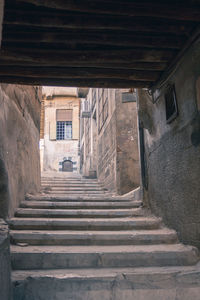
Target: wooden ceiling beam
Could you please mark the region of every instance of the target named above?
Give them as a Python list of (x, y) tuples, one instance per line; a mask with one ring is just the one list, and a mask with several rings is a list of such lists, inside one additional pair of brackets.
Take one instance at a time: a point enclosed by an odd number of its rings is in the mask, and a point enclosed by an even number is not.
[[(90, 67), (94, 68), (98, 68), (107, 69), (107, 68), (115, 70), (119, 69), (124, 70), (137, 70), (162, 71), (167, 67), (167, 63), (161, 62), (137, 62), (113, 63), (109, 62), (107, 63), (103, 63), (93, 62), (95, 63), (90, 63)], [(12, 68), (13, 66), (28, 67), (55, 67), (57, 66), (57, 62), (53, 61), (38, 62), (34, 62), (19, 60), (14, 60), (8, 59), (1, 55), (0, 60), (0, 67), (5, 66), (8, 68)], [(74, 62), (63, 62), (61, 67), (88, 67), (88, 63), (82, 62), (76, 63), (78, 62), (72, 63)]]
[(2, 58), (13, 61), (21, 60), (34, 63), (44, 62), (49, 63), (52, 61), (58, 66), (62, 66), (63, 63), (73, 63), (78, 65), (81, 62), (87, 63), (89, 68), (90, 63), (121, 63), (144, 62), (167, 62), (175, 56), (177, 52), (173, 50), (169, 50), (164, 49), (160, 50), (156, 49), (147, 49), (140, 48), (125, 50), (124, 49), (120, 50), (89, 50), (60, 50), (60, 48), (51, 50), (52, 49), (30, 48), (10, 47), (5, 49), (3, 47), (0, 52)]
[(146, 87), (147, 88), (151, 86), (153, 82), (143, 81), (124, 80), (116, 79), (100, 79), (102, 78), (96, 79), (91, 78), (89, 79), (75, 79), (67, 78), (63, 79), (53, 78), (34, 78), (19, 76), (0, 76), (0, 83), (14, 84), (31, 85), (51, 86), (82, 87), (89, 87), (110, 88), (142, 88)]
[(3, 36), (3, 42), (21, 42), (30, 43), (34, 45), (34, 43), (46, 43), (50, 48), (52, 44), (60, 44), (61, 49), (63, 45), (72, 45), (76, 44), (85, 45), (89, 44), (92, 45), (106, 45), (126, 47), (146, 47), (155, 48), (155, 47), (168, 49), (179, 49), (184, 44), (185, 38), (182, 36), (176, 36), (168, 34), (162, 34), (156, 35), (154, 34), (148, 35), (141, 33), (140, 34), (134, 33), (128, 33), (121, 34), (111, 33), (103, 31), (101, 33), (89, 32), (70, 32), (70, 30), (66, 30), (66, 32), (55, 32), (50, 30), (43, 32), (32, 31), (33, 28), (27, 27), (31, 30), (27, 31), (18, 31), (17, 28), (13, 28), (13, 30), (7, 30), (4, 27)]
[(114, 16), (87, 14), (76, 14), (68, 12), (64, 13), (56, 13), (58, 12), (50, 13), (41, 11), (41, 12), (34, 13), (34, 11), (29, 11), (17, 10), (10, 8), (5, 10), (4, 24), (13, 25), (32, 26), (44, 28), (59, 28), (76, 29), (83, 30), (81, 29), (104, 30), (118, 30), (137, 32), (142, 32), (169, 33), (183, 35), (189, 35), (194, 28), (195, 24), (190, 22), (168, 21), (162, 19), (142, 18), (130, 17), (118, 16)]
[(25, 3), (32, 4), (36, 6), (41, 6), (49, 8), (72, 11), (78, 12), (91, 13), (97, 13), (122, 15), (135, 17), (139, 16), (144, 17), (160, 17), (170, 19), (180, 20), (195, 21), (199, 22), (200, 18), (200, 4), (189, 1), (184, 1), (184, 3), (179, 2), (175, 1), (174, 2), (162, 1), (119, 1), (109, 0), (105, 1), (93, 0), (94, 1), (86, 0), (79, 1), (69, 0), (17, 0), (16, 3)]
[(105, 79), (119, 79), (126, 80), (147, 81), (152, 82), (156, 80), (161, 76), (161, 72), (150, 71), (132, 70), (125, 70), (117, 69), (119, 70), (96, 68), (72, 68), (40, 67), (28, 67), (14, 66), (10, 67), (6, 66), (1, 66), (0, 71), (0, 76), (15, 76), (17, 77), (20, 73), (20, 76), (38, 78), (36, 77), (43, 78), (52, 78), (63, 79), (67, 78), (74, 79), (92, 79), (90, 78), (96, 79), (100, 78)]

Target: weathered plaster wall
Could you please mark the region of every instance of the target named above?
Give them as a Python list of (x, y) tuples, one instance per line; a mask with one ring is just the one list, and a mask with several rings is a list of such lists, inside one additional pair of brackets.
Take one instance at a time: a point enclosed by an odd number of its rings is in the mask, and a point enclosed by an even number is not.
[[(74, 164), (74, 171), (75, 173), (79, 172), (79, 158), (78, 154), (79, 138), (79, 110), (80, 102), (79, 98), (72, 96), (56, 96), (45, 101), (44, 106), (44, 140), (41, 140), (41, 149), (41, 161), (43, 167), (42, 171), (51, 171), (56, 172), (62, 169), (62, 162), (66, 159), (70, 159)], [(72, 109), (72, 140), (56, 140), (56, 109)]]
[(0, 87), (0, 167), (0, 217), (5, 218), (9, 215), (13, 215), (15, 209), (24, 198), (26, 193), (33, 193), (40, 189), (40, 171), (39, 148), (39, 135), (40, 113), (40, 104), (39, 100), (40, 94), (36, 91), (34, 87), (2, 84)]
[(130, 191), (136, 188), (140, 185), (140, 171), (139, 162), (138, 139), (137, 112), (137, 106), (136, 102), (122, 102), (122, 93), (120, 90), (116, 90), (116, 121), (117, 131), (116, 129), (117, 137), (116, 136), (117, 144), (117, 189), (120, 194), (128, 193)]
[(179, 115), (172, 123), (166, 124), (165, 107), (165, 103), (163, 93), (166, 85), (162, 87), (161, 96), (155, 104), (152, 104), (149, 95), (144, 91), (139, 91), (140, 121), (146, 129), (144, 130), (145, 150), (146, 178), (145, 201), (150, 206), (154, 213), (162, 217), (165, 223), (169, 226), (177, 230), (180, 239), (185, 243), (192, 244), (200, 247), (200, 147), (200, 112), (198, 102), (199, 89), (200, 67), (200, 41), (198, 41), (184, 57), (173, 75), (171, 76), (166, 84), (170, 83), (175, 84)]
[(0, 299), (3, 300), (11, 300), (11, 274), (10, 255), (10, 243), (8, 227), (6, 223), (1, 219), (0, 220)]

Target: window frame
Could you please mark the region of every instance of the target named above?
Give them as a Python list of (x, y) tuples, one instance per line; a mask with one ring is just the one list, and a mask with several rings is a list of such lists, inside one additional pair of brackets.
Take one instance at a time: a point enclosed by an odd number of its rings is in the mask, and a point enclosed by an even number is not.
[[(72, 121), (56, 121), (56, 140), (60, 141), (63, 140), (72, 140)], [(66, 125), (69, 126), (70, 124), (70, 137), (66, 137), (67, 135)], [(58, 125), (62, 125), (61, 129), (57, 128), (60, 126)], [(58, 132), (59, 129), (62, 132)], [(64, 124), (61, 124), (62, 123)], [(69, 124), (66, 124), (67, 123)]]

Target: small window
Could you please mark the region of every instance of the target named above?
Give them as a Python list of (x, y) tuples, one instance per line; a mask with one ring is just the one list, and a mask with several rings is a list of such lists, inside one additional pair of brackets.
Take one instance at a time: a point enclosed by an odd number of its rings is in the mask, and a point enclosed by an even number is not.
[(73, 165), (72, 161), (68, 160), (66, 160), (62, 162), (62, 171), (65, 172), (73, 172)]
[(57, 129), (56, 133), (57, 132), (56, 136), (57, 140), (63, 140), (72, 139), (72, 122), (70, 121), (57, 121)]
[(167, 124), (171, 123), (178, 115), (178, 110), (176, 96), (175, 89), (174, 85), (168, 87), (165, 93), (165, 98), (166, 114), (166, 118)]

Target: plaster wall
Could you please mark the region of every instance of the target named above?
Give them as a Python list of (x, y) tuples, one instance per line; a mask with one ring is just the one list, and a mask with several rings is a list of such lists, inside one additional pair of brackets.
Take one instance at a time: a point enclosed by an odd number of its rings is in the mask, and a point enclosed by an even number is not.
[[(197, 41), (185, 55), (182, 59), (176, 70), (160, 90), (161, 95), (155, 104), (152, 104), (151, 99), (146, 91), (142, 90), (139, 91), (139, 109), (140, 123), (144, 126), (145, 160), (146, 180), (144, 192), (145, 198), (145, 202), (152, 210), (157, 215), (162, 217), (167, 226), (175, 229), (178, 233), (180, 240), (186, 243), (200, 247), (200, 186), (200, 121), (199, 98), (200, 88), (199, 84), (200, 72), (200, 41)], [(164, 92), (169, 83), (175, 85), (178, 108), (178, 115), (176, 119), (168, 125), (166, 122)]]
[(39, 135), (40, 113), (40, 104), (38, 91), (34, 87), (26, 86), (1, 84), (0, 89), (0, 171), (0, 217), (5, 218), (8, 216), (12, 216), (19, 203), (23, 200), (26, 193), (36, 193), (40, 188), (40, 170), (39, 147)]
[[(75, 97), (65, 97), (56, 97), (49, 100), (45, 100), (44, 109), (45, 118), (44, 131), (44, 140), (41, 140), (41, 160), (43, 167), (42, 171), (50, 171), (57, 172), (61, 171), (62, 167), (62, 162), (66, 159), (70, 159), (74, 163), (73, 168), (73, 173), (79, 173), (79, 158), (78, 154), (79, 140), (79, 98)], [(72, 130), (72, 140), (56, 140), (56, 114), (56, 109), (73, 109)], [(53, 139), (50, 133), (53, 124), (53, 128), (55, 132), (53, 133), (54, 137)]]

